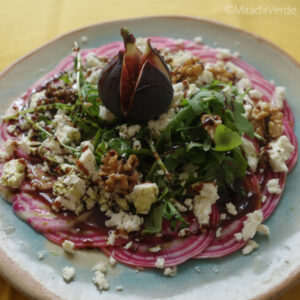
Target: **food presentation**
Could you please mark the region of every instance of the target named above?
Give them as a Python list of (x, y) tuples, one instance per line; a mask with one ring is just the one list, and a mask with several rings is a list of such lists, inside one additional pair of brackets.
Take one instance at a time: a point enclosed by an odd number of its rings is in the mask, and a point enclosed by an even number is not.
[[(179, 265), (190, 259), (203, 259), (223, 257), (239, 250), (246, 256), (259, 247), (254, 235), (272, 235), (264, 222), (274, 211), (283, 193), (288, 174), (297, 163), (298, 147), (294, 131), (294, 117), (285, 95), (285, 88), (267, 81), (256, 69), (239, 58), (239, 54), (223, 48), (213, 48), (203, 44), (201, 37), (195, 37), (194, 41), (161, 37), (137, 38), (125, 28), (121, 28), (122, 39), (93, 49), (80, 50), (76, 42), (72, 54), (60, 62), (55, 69), (33, 85), (28, 91), (14, 102), (2, 118), (1, 133), (1, 191), (4, 198), (11, 202), (15, 214), (55, 244), (61, 245), (68, 254), (83, 248), (98, 248), (108, 256), (112, 265), (117, 262), (136, 268), (161, 268), (165, 276), (175, 276)], [(109, 288), (103, 266), (99, 265), (95, 270), (94, 282), (102, 291)], [(70, 270), (65, 270), (65, 281), (71, 280)]]

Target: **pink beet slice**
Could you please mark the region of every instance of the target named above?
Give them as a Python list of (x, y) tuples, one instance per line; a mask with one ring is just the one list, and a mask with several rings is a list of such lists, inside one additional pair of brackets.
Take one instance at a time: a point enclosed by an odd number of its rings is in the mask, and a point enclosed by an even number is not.
[[(133, 246), (129, 249), (119, 248), (113, 247), (105, 249), (105, 253), (109, 255), (113, 255), (114, 258), (119, 261), (130, 266), (147, 267), (155, 267), (155, 264), (158, 258), (163, 258), (165, 261), (164, 266), (167, 267), (178, 265), (200, 253), (208, 246), (213, 239), (215, 234), (215, 230), (211, 229), (200, 233), (181, 238), (176, 238), (171, 241), (165, 242), (160, 244), (161, 247), (161, 251), (155, 252), (150, 252), (148, 249), (158, 245), (150, 242), (137, 242), (133, 241)], [(216, 206), (213, 206), (210, 221), (211, 224), (216, 224), (219, 217)]]
[(67, 230), (72, 228), (78, 223), (86, 220), (91, 213), (92, 212), (88, 211), (78, 216), (73, 215), (68, 215), (66, 216), (62, 213), (57, 213), (52, 210), (50, 204), (48, 203), (36, 194), (32, 195), (25, 193), (21, 192), (16, 194), (13, 201), (13, 209), (16, 214), (34, 228), (35, 230), (43, 232), (54, 232)]
[(230, 254), (242, 248), (246, 243), (245, 241), (237, 241), (233, 234), (242, 232), (243, 226), (243, 222), (247, 219), (244, 217), (231, 223), (227, 225), (222, 228), (222, 234), (220, 238), (215, 237), (209, 246), (200, 254), (195, 256), (194, 258), (211, 258), (222, 257), (226, 255)]

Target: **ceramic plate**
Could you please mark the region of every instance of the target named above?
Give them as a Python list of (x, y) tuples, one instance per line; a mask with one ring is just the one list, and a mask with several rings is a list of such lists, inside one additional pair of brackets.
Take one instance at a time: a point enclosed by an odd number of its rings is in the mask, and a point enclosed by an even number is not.
[[(137, 273), (132, 269), (119, 264), (109, 271), (107, 277), (111, 287), (109, 291), (100, 293), (91, 281), (93, 276), (91, 268), (94, 264), (106, 258), (98, 251), (78, 251), (73, 259), (65, 255), (60, 247), (53, 245), (14, 215), (10, 205), (0, 200), (0, 265), (1, 275), (8, 279), (13, 285), (32, 298), (41, 299), (131, 299), (207, 299), (261, 299), (276, 295), (300, 278), (300, 191), (299, 178), (300, 166), (299, 163), (289, 176), (282, 200), (273, 215), (266, 223), (272, 232), (269, 238), (258, 239), (261, 248), (247, 257), (238, 252), (225, 258), (206, 260), (191, 260), (178, 267), (178, 276), (171, 278), (164, 277), (160, 271), (150, 270)], [(121, 26), (128, 26), (136, 36), (159, 35), (180, 38), (192, 39), (196, 36), (202, 36), (207, 45), (225, 47), (241, 53), (243, 59), (257, 68), (269, 80), (273, 79), (277, 85), (287, 86), (287, 97), (296, 117), (296, 134), (299, 140), (300, 135), (297, 117), (300, 113), (300, 104), (299, 100), (300, 90), (299, 80), (300, 76), (300, 67), (292, 58), (273, 45), (258, 37), (240, 30), (211, 21), (186, 17), (168, 16), (166, 17), (152, 17), (117, 21), (99, 24), (73, 31), (53, 41), (24, 57), (0, 74), (1, 115), (16, 97), (24, 92), (32, 84), (43, 75), (53, 69), (60, 60), (69, 54), (75, 40), (80, 41), (82, 36), (88, 36), (88, 42), (81, 45), (83, 49), (95, 47), (120, 39), (119, 32)], [(61, 270), (66, 264), (76, 267), (76, 279), (67, 285), (62, 279)], [(38, 251), (45, 251), (46, 255), (42, 261), (37, 260)], [(115, 287), (120, 285), (124, 287), (123, 292), (116, 291)], [(201, 272), (196, 272), (195, 267), (199, 267)]]

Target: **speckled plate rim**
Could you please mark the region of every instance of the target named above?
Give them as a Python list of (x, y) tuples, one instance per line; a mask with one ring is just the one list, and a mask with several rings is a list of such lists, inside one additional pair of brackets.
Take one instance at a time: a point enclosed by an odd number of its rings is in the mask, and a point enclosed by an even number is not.
[[(179, 15), (156, 15), (152, 16), (147, 16), (125, 19), (120, 19), (97, 23), (79, 28), (68, 32), (39, 47), (23, 56), (5, 69), (0, 74), (0, 80), (6, 76), (20, 63), (26, 60), (36, 53), (54, 43), (72, 34), (81, 32), (93, 27), (100, 26), (106, 24), (111, 24), (129, 21), (137, 21), (145, 19), (174, 19), (184, 19), (196, 21), (200, 23), (209, 23), (215, 25), (234, 31), (239, 32), (252, 38), (273, 48), (284, 56), (300, 70), (300, 63), (278, 46), (267, 40), (257, 35), (236, 27), (214, 20), (198, 17)], [(44, 300), (64, 300), (56, 295), (55, 295), (29, 274), (19, 265), (6, 255), (5, 251), (2, 250), (0, 244), (0, 275), (8, 281), (13, 286), (22, 293), (33, 299)], [(285, 279), (280, 283), (274, 286), (267, 291), (252, 299), (262, 300), (263, 299), (272, 299), (277, 297), (300, 281), (300, 267), (299, 269), (290, 274), (290, 276)]]

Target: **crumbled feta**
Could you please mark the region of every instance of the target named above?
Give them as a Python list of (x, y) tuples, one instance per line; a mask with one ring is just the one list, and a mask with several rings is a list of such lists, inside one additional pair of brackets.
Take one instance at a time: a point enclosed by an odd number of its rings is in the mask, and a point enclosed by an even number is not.
[(249, 166), (252, 171), (256, 171), (259, 159), (258, 157), (256, 148), (252, 141), (243, 137), (242, 138), (242, 145), (241, 145), (244, 152)]
[(202, 36), (198, 36), (193, 39), (195, 43), (201, 44), (203, 41), (203, 37)]
[(162, 131), (164, 130), (174, 117), (175, 116), (175, 112), (174, 108), (170, 108), (166, 113), (161, 114), (157, 120), (152, 120), (148, 121), (148, 127), (153, 135), (155, 136), (159, 136)]
[(165, 259), (163, 258), (157, 258), (157, 259), (155, 263), (155, 267), (159, 269), (163, 269), (165, 264)]
[(232, 56), (230, 50), (231, 49), (221, 48), (217, 48), (215, 49), (217, 52), (217, 58), (220, 59), (226, 59), (231, 57)]
[(105, 264), (101, 262), (102, 263), (95, 264), (97, 265), (93, 266), (92, 271), (98, 271), (105, 274), (107, 272), (107, 268), (106, 264)]
[(101, 61), (99, 59), (95, 53), (91, 52), (89, 52), (84, 59), (85, 62), (85, 66), (88, 68), (92, 68), (97, 67), (102, 65)]
[(238, 242), (242, 240), (243, 238), (243, 234), (241, 233), (235, 233), (234, 236), (235, 238)]
[(197, 171), (198, 166), (190, 163), (189, 163), (185, 165), (184, 164), (183, 171), (179, 176), (179, 180), (186, 180), (184, 181), (188, 180), (189, 177), (191, 173), (193, 173), (196, 169)]
[(209, 224), (209, 218), (212, 210), (212, 206), (216, 201), (219, 197), (216, 185), (213, 183), (203, 183), (199, 195), (194, 196), (193, 205), (193, 211), (200, 225), (204, 225)]
[(87, 83), (88, 82), (92, 85), (97, 85), (98, 83), (98, 79), (99, 81), (100, 74), (102, 70), (101, 69), (97, 69), (93, 71), (92, 71), (90, 75), (86, 78)]
[(25, 178), (25, 163), (24, 159), (13, 159), (4, 164), (4, 165), (1, 178), (1, 184), (6, 187), (17, 188), (21, 185)]
[(85, 194), (86, 188), (86, 184), (84, 180), (79, 177), (75, 174), (69, 174), (58, 178), (53, 187), (53, 193), (56, 197), (52, 206), (54, 210), (61, 207), (74, 211), (77, 215), (83, 210), (83, 206), (81, 201), (81, 197)]
[(171, 105), (173, 107), (179, 105), (181, 101), (184, 96), (184, 86), (182, 82), (177, 82), (179, 83), (173, 84), (173, 87), (174, 93)]
[(184, 204), (187, 206), (188, 210), (192, 210), (193, 208), (193, 199), (189, 198), (188, 198), (184, 200)]
[(180, 38), (181, 39), (177, 39), (175, 42), (175, 45), (183, 45), (184, 44), (184, 40)]
[(70, 125), (72, 124), (70, 118), (61, 111), (58, 111), (56, 115), (54, 116), (53, 125), (56, 130), (55, 135), (60, 143), (69, 144), (73, 142), (77, 142), (80, 140), (81, 136), (79, 130)]
[(211, 72), (208, 70), (204, 70), (200, 77), (201, 77), (202, 82), (206, 84), (210, 84), (213, 80), (213, 76), (212, 72)]
[(162, 249), (160, 245), (158, 245), (154, 247), (148, 249), (149, 252), (155, 253), (161, 251), (161, 249)]
[(75, 246), (73, 242), (68, 240), (64, 240), (64, 243), (63, 241), (62, 246), (65, 252), (67, 252), (69, 254), (74, 254), (75, 252), (74, 248)]
[(283, 108), (284, 101), (286, 98), (286, 88), (284, 87), (279, 86), (275, 88), (275, 106), (276, 106), (281, 109)]
[(173, 277), (177, 275), (177, 267), (175, 266), (173, 267), (165, 268), (164, 271), (164, 275), (169, 277)]
[(30, 108), (34, 108), (34, 107), (38, 106), (38, 105), (41, 100), (41, 99), (45, 98), (45, 96), (46, 90), (41, 90), (43, 91), (37, 92), (31, 95), (30, 100)]
[(134, 138), (133, 139), (133, 143), (132, 148), (135, 150), (140, 150), (142, 146), (141, 147), (141, 142), (138, 140)]
[(257, 233), (258, 232), (265, 235), (270, 235), (270, 232), (269, 227), (263, 224), (260, 224), (257, 229)]
[(120, 230), (123, 230), (129, 233), (129, 232), (138, 231), (143, 223), (144, 219), (136, 215), (132, 215), (131, 213), (127, 213), (123, 211), (121, 211), (118, 213), (114, 213), (110, 210), (106, 212), (106, 216), (110, 217), (109, 218), (104, 224), (108, 227), (115, 227)]
[(41, 251), (43, 250), (37, 252), (37, 256), (39, 260), (43, 260), (45, 257), (45, 251)]
[(147, 214), (149, 211), (152, 204), (153, 203), (157, 200), (157, 198), (159, 191), (156, 183), (141, 183), (143, 184), (138, 184), (134, 186), (133, 191), (130, 197), (133, 201), (136, 208), (138, 214)]
[(94, 276), (92, 280), (95, 285), (102, 291), (103, 290), (107, 290), (109, 289), (109, 285), (106, 279), (104, 274), (101, 272), (97, 270), (94, 272)]
[(94, 155), (94, 153), (90, 150), (92, 149), (86, 149), (86, 150), (82, 152), (79, 159), (76, 164), (79, 169), (84, 175), (89, 176), (93, 175), (95, 172), (96, 161)]
[(220, 216), (220, 220), (226, 220), (227, 217), (226, 213), (221, 213)]
[(119, 291), (123, 291), (123, 286), (116, 286), (116, 290)]
[(187, 236), (188, 232), (189, 234), (190, 232), (189, 228), (185, 228), (181, 229), (178, 233), (178, 237), (183, 237)]
[(9, 156), (13, 155), (14, 152), (17, 146), (17, 145), (16, 141), (12, 140), (7, 140), (4, 144), (5, 149), (7, 153)]
[(252, 98), (259, 99), (263, 97), (261, 96), (263, 96), (261, 92), (256, 89), (251, 90), (249, 92), (249, 96)]
[(172, 57), (172, 60), (171, 65), (174, 66), (183, 65), (184, 63), (192, 58), (193, 58), (193, 56), (190, 52), (185, 50), (186, 51), (179, 50), (181, 51), (177, 51)]
[(265, 202), (267, 199), (266, 195), (262, 195), (261, 198), (261, 202), (264, 203), (265, 203)]
[(132, 125), (128, 127), (127, 124), (123, 124), (120, 126), (115, 127), (119, 130), (119, 133), (120, 137), (125, 138), (123, 139), (128, 139), (133, 137), (140, 131), (141, 127), (141, 126), (137, 124), (138, 125)]
[[(228, 70), (234, 74), (238, 78), (236, 79), (247, 78), (246, 73), (245, 71), (230, 61), (226, 62), (226, 65), (225, 65)], [(250, 87), (251, 89), (251, 86)]]
[(222, 227), (218, 227), (220, 228), (217, 228), (216, 232), (215, 236), (216, 234), (216, 238), (220, 238), (222, 234)]
[(252, 238), (255, 234), (259, 225), (262, 223), (263, 219), (263, 215), (261, 210), (255, 210), (254, 212), (250, 213), (247, 214), (247, 218), (243, 223), (244, 226), (242, 230), (242, 237), (244, 241), (246, 241)]
[(270, 179), (267, 183), (267, 189), (269, 193), (280, 194), (282, 193), (282, 189), (280, 187), (279, 183), (279, 179)]
[(124, 249), (128, 250), (129, 249), (132, 247), (133, 243), (132, 241), (128, 242), (124, 247)]
[(228, 213), (232, 215), (237, 215), (237, 213), (238, 213), (235, 205), (231, 202), (227, 203), (226, 204), (226, 208)]
[(41, 146), (38, 148), (38, 152), (40, 156), (51, 162), (62, 164), (64, 161), (63, 157), (60, 156), (63, 154), (63, 151), (58, 142), (53, 139), (49, 137), (50, 138), (48, 138), (42, 142)]
[(94, 151), (94, 146), (91, 141), (87, 141), (89, 140), (81, 142), (80, 146), (80, 150), (81, 149), (89, 148), (93, 153)]
[(75, 271), (74, 267), (65, 266), (62, 270), (62, 274), (63, 278), (66, 282), (70, 282), (74, 277), (75, 275)]
[(295, 148), (290, 142), (287, 136), (283, 135), (274, 141), (270, 142), (268, 146), (269, 161), (272, 168), (274, 172), (288, 172), (288, 168), (285, 162), (291, 155), (291, 154), (295, 149)]
[(88, 37), (86, 36), (81, 36), (80, 40), (81, 38), (81, 42), (86, 43), (88, 42)]
[(245, 255), (246, 255), (250, 254), (253, 250), (258, 248), (259, 246), (260, 245), (253, 240), (249, 240), (246, 245), (242, 250), (242, 254)]
[(109, 245), (114, 245), (115, 241), (117, 237), (116, 231), (110, 231), (109, 234), (109, 236), (108, 236), (106, 244)]
[(117, 263), (116, 259), (112, 256), (110, 256), (109, 259), (109, 265), (112, 267), (116, 265)]
[(190, 85), (189, 83), (188, 89), (186, 95), (187, 98), (191, 98), (194, 95), (199, 91), (199, 89), (195, 84), (191, 83)]
[(238, 81), (236, 85), (238, 88), (239, 92), (243, 93), (245, 91), (251, 88), (252, 87), (251, 82), (248, 78), (242, 78), (242, 79)]
[(114, 120), (116, 118), (114, 114), (109, 111), (105, 106), (101, 105), (99, 107), (99, 114), (100, 118), (106, 121), (110, 122)]

